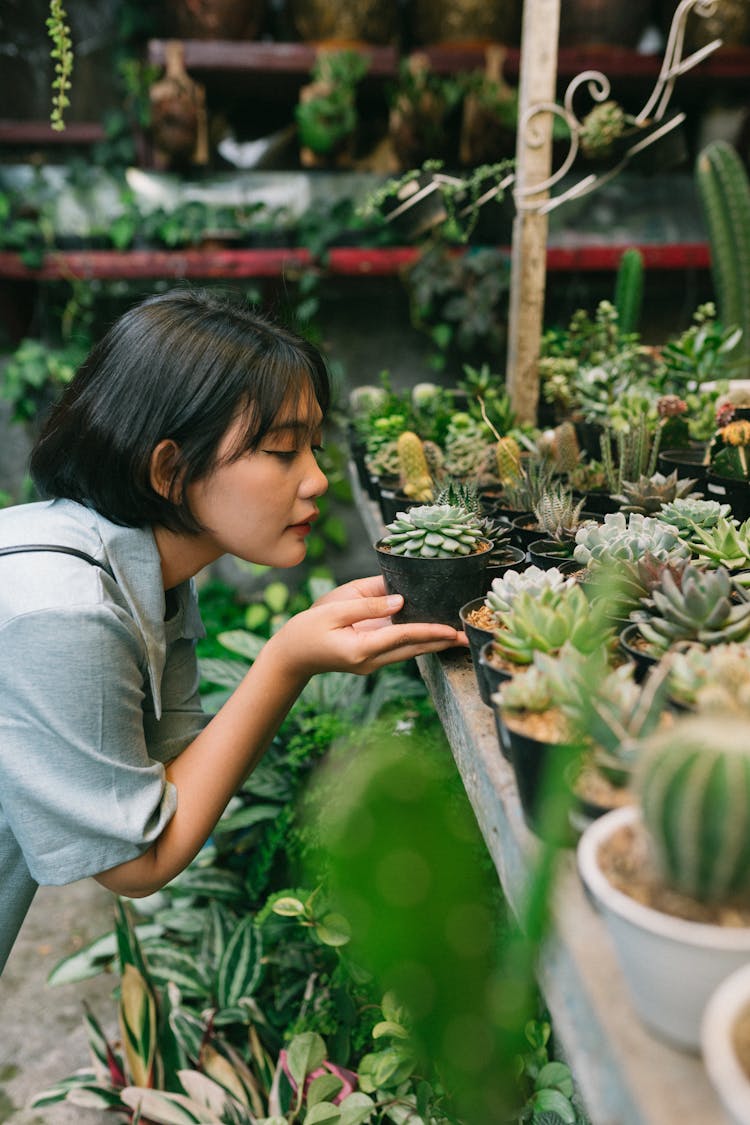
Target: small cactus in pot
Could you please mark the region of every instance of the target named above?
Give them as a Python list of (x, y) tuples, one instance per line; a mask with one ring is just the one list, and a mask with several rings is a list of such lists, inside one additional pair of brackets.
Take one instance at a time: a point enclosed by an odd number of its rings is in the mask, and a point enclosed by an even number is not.
[(433, 621), (460, 627), (460, 610), (463, 605), (483, 595), (486, 590), (485, 572), (493, 543), (488, 537), (485, 521), (467, 508), (450, 504), (417, 505), (399, 515), (386, 527), (385, 534), (375, 545), (379, 564), (389, 592), (403, 594), (405, 606), (393, 619), (398, 622)]
[(620, 506), (620, 511), (624, 513), (637, 513), (648, 516), (659, 516), (664, 505), (683, 499), (698, 500), (703, 499), (703, 494), (692, 490), (698, 482), (694, 479), (678, 478), (676, 470), (666, 476), (658, 472), (650, 476), (642, 475), (635, 481), (622, 481), (621, 491), (612, 497)]
[(640, 798), (644, 825), (653, 844), (654, 856), (668, 886), (701, 902), (750, 901), (750, 752), (746, 720), (712, 715), (687, 718), (646, 744), (636, 774), (636, 785)]
[(422, 504), (433, 502), (434, 497), (434, 483), (425, 453), (424, 445), (420, 437), (412, 431), (404, 431), (397, 440), (400, 483), (404, 495)]

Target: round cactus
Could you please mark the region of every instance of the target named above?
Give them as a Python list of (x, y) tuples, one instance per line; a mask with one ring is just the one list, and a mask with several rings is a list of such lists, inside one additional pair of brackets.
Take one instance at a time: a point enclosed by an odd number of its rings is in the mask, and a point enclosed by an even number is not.
[(644, 823), (654, 846), (655, 857), (667, 885), (702, 902), (719, 902), (733, 899), (750, 900), (750, 751), (746, 720), (714, 716), (684, 719), (665, 733), (645, 742), (636, 773), (635, 786), (640, 797)]
[(451, 505), (422, 505), (398, 514), (396, 520), (386, 527), (386, 534), (381, 541), (392, 553), (412, 557), (435, 558), (445, 558), (474, 553), (489, 545), (483, 524), (479, 518), (460, 507)]

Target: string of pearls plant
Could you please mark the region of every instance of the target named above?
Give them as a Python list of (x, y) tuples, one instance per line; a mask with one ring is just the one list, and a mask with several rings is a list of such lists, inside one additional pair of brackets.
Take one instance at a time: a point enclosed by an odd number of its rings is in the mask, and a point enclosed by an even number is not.
[(67, 23), (67, 15), (61, 0), (50, 0), (49, 16), (46, 21), (47, 30), (53, 45), (49, 55), (55, 63), (52, 85), (52, 106), (50, 116), (50, 125), (56, 132), (65, 130), (64, 111), (71, 104), (67, 92), (71, 87), (71, 80), (74, 58), (70, 27)]

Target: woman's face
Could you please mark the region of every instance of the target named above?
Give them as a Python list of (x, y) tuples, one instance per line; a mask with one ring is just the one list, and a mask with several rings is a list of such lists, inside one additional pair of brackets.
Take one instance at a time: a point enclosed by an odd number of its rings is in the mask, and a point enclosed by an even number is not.
[(246, 424), (242, 417), (230, 426), (219, 447), (217, 465), (209, 476), (188, 486), (188, 501), (195, 516), (206, 530), (199, 537), (207, 552), (218, 556), (227, 552), (245, 560), (275, 567), (291, 567), (303, 561), (306, 553), (306, 538), (318, 513), (316, 501), (328, 488), (328, 480), (317, 465), (315, 453), (320, 448), (322, 413), (313, 395), (309, 394), (305, 403), (283, 407), (274, 425), (255, 450), (228, 461)]

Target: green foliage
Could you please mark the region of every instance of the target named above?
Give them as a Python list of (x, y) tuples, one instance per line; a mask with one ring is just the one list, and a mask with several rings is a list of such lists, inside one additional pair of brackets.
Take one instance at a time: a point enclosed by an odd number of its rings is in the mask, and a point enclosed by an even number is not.
[(353, 134), (357, 124), (356, 87), (368, 70), (369, 60), (358, 51), (338, 51), (334, 52), (320, 52), (312, 73), (313, 82), (318, 88), (312, 98), (300, 100), (295, 110), (300, 143), (319, 155), (331, 155), (341, 143)]
[(637, 248), (629, 248), (623, 252), (619, 263), (616, 277), (614, 302), (620, 331), (626, 335), (635, 334), (639, 329), (643, 303), (644, 265), (643, 255)]
[(60, 347), (52, 347), (37, 339), (25, 338), (18, 346), (3, 370), (0, 394), (11, 406), (11, 416), (14, 421), (31, 421), (37, 414), (53, 404), (73, 377), (76, 369), (88, 350), (75, 343)]
[(429, 361), (434, 370), (443, 370), (451, 359), (468, 354), (500, 354), (505, 343), (510, 275), (509, 259), (506, 252), (490, 248), (471, 248), (461, 255), (452, 254), (442, 243), (436, 242), (426, 246), (404, 275), (413, 325), (428, 336), (432, 346)]
[(713, 382), (729, 378), (739, 357), (736, 353), (742, 337), (742, 329), (731, 324), (724, 329), (717, 321), (715, 304), (707, 302), (698, 307), (693, 315), (693, 322), (683, 333), (663, 346), (660, 358), (663, 371), (659, 384), (666, 390), (681, 392), (687, 389), (696, 389), (706, 382)]
[(57, 131), (65, 130), (64, 111), (71, 104), (67, 92), (71, 86), (70, 80), (72, 75), (74, 58), (70, 28), (67, 23), (67, 15), (61, 0), (50, 0), (49, 9), (49, 16), (46, 21), (47, 30), (52, 43), (50, 56), (54, 63), (54, 77), (52, 83), (53, 98), (50, 119), (51, 127)]
[(655, 847), (655, 855), (668, 885), (701, 901), (747, 900), (750, 895), (750, 764), (745, 719), (712, 715), (681, 720), (665, 733), (655, 738), (645, 749), (637, 777), (644, 822)]

